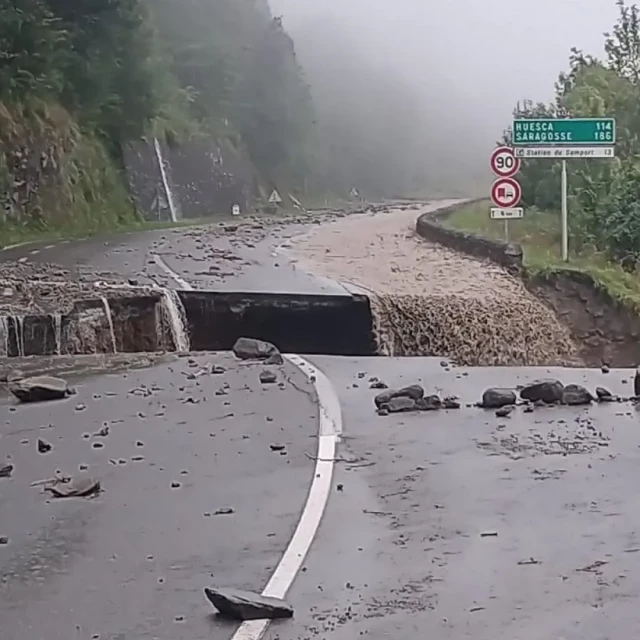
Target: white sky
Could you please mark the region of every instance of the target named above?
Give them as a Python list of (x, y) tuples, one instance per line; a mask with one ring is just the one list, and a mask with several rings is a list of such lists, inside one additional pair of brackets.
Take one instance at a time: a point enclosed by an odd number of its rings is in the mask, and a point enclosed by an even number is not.
[(603, 55), (603, 31), (609, 31), (618, 15), (614, 0), (427, 0), (270, 0), (274, 12), (284, 17), (285, 25), (295, 39), (297, 28), (309, 19), (325, 13), (331, 14), (352, 28), (354, 40), (368, 55), (388, 61), (397, 72), (408, 76), (430, 102), (440, 105), (445, 120), (453, 120), (442, 125), (455, 127), (455, 118), (466, 118), (482, 131), (482, 136), (490, 147), (508, 123), (515, 103), (525, 98), (547, 101), (552, 97), (553, 85), (559, 72), (566, 69), (571, 47), (575, 46), (595, 55)]

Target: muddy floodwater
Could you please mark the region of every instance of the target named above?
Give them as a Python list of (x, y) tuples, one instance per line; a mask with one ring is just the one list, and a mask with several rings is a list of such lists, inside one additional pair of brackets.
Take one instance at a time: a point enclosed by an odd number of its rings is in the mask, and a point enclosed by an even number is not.
[(416, 221), (420, 214), (436, 209), (433, 205), (351, 216), (317, 228), (293, 239), (290, 253), (301, 268), (319, 275), (358, 286), (372, 296), (375, 330), (381, 354), (404, 356), (412, 355), (452, 357), (462, 364), (479, 365), (575, 365), (580, 363), (568, 329), (560, 322), (551, 309), (529, 292), (521, 281), (499, 266), (463, 255), (424, 240), (415, 231)]

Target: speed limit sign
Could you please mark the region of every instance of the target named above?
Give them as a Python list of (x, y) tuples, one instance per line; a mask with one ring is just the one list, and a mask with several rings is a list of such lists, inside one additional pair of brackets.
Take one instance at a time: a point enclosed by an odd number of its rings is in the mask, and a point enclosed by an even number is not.
[(490, 163), (492, 171), (496, 176), (506, 178), (514, 176), (519, 171), (521, 164), (520, 159), (515, 157), (513, 149), (509, 147), (503, 146), (495, 149), (491, 156)]

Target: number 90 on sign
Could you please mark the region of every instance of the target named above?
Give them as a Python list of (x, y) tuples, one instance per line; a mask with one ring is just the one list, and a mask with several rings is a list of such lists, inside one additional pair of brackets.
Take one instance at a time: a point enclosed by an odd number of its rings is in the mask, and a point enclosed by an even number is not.
[(490, 165), (493, 172), (496, 176), (505, 178), (514, 176), (519, 171), (521, 162), (519, 158), (516, 158), (513, 149), (509, 147), (498, 147), (493, 152), (490, 159)]
[(524, 217), (524, 211), (522, 207), (514, 207), (510, 208), (491, 208), (490, 213), (491, 219), (495, 220), (499, 220), (520, 219)]

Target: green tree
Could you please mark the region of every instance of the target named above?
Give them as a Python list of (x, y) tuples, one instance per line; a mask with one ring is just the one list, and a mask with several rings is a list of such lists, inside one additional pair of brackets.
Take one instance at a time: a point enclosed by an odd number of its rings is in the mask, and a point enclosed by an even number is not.
[(64, 69), (65, 61), (71, 53), (71, 44), (61, 22), (48, 8), (45, 2), (40, 0), (0, 0), (0, 100), (11, 102), (18, 102), (30, 96), (45, 96), (58, 95), (64, 84)]
[[(616, 160), (572, 160), (570, 166), (571, 232), (578, 245), (590, 245), (629, 265), (637, 256), (635, 246), (640, 250), (640, 225), (635, 222), (636, 209), (631, 200), (640, 193), (636, 160), (640, 154), (640, 30), (639, 10), (635, 5), (627, 6), (623, 0), (618, 0), (619, 17), (611, 33), (605, 33), (605, 50), (608, 58), (603, 62), (574, 48), (569, 59), (569, 71), (560, 74), (556, 85), (556, 96), (553, 104), (534, 107), (529, 103), (525, 109), (515, 114), (524, 117), (615, 117), (617, 126)], [(521, 177), (526, 204), (544, 209), (559, 210), (559, 185), (560, 163), (546, 160), (524, 162)]]

